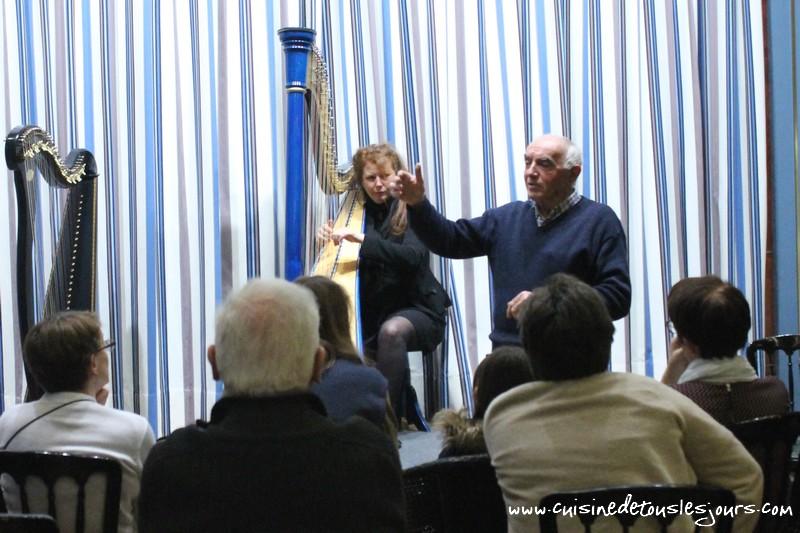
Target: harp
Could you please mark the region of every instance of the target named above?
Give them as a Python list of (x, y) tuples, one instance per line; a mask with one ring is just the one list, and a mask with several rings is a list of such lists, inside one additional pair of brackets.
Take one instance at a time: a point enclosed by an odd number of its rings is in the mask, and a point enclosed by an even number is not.
[[(63, 310), (95, 310), (97, 167), (92, 153), (84, 149), (73, 149), (63, 161), (50, 135), (38, 126), (19, 126), (8, 134), (5, 144), (5, 155), (8, 168), (13, 171), (17, 205), (17, 240), (16, 277), (17, 305), (20, 340), (23, 341), (28, 331), (37, 321)], [(57, 240), (52, 243), (52, 266), (43, 300), (36, 280), (43, 279), (44, 261), (38, 260), (44, 253), (43, 235), (50, 231), (37, 217), (44, 192), (49, 192), (56, 213), (63, 197), (63, 215), (57, 229)], [(26, 401), (38, 399), (43, 392), (26, 367), (27, 388)], [(43, 183), (36, 179), (37, 172), (51, 189), (42, 190)]]
[(337, 152), (333, 100), (330, 95), (327, 65), (313, 43), (315, 31), (305, 28), (285, 28), (278, 31), (285, 52), (287, 104), (286, 187), (286, 223), (285, 276), (290, 280), (304, 274), (324, 275), (342, 285), (350, 299), (355, 319), (351, 323), (351, 335), (356, 346), (361, 346), (358, 294), (358, 266), (359, 244), (343, 241), (338, 246), (329, 241), (321, 248), (315, 243), (315, 230), (335, 213), (334, 229), (346, 227), (363, 232), (364, 220), (363, 208), (364, 202), (363, 193), (351, 187), (349, 170), (339, 170), (336, 160)]

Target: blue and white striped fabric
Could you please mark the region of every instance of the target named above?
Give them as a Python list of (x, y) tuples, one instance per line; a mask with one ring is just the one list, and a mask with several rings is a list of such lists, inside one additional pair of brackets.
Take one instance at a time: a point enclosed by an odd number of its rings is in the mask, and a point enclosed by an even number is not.
[[(481, 0), (347, 2), (342, 0), (260, 2), (89, 0), (62, 2), (0, 2), (2, 129), (33, 122), (52, 132), (63, 153), (79, 145), (94, 152), (101, 173), (98, 232), (99, 314), (119, 349), (111, 371), (114, 405), (144, 414), (160, 435), (207, 415), (220, 390), (208, 371), (204, 351), (213, 340), (215, 308), (230, 290), (254, 276), (280, 276), (283, 262), (284, 166), (283, 54), (275, 32), (283, 26), (306, 25), (317, 30), (317, 44), (329, 64), (336, 106), (339, 159), (345, 161), (360, 144), (388, 141), (396, 145), (411, 167), (421, 161), (432, 201), (450, 218), (478, 216), (487, 208), (524, 198), (523, 155), (526, 144), (545, 131), (569, 135), (584, 151), (584, 167), (577, 186), (582, 195), (610, 204), (623, 222), (629, 241), (634, 298), (630, 318), (617, 323), (612, 368), (659, 377), (666, 363), (665, 298), (671, 284), (685, 276), (715, 273), (741, 287), (753, 306), (755, 338), (763, 333), (766, 196), (765, 83), (761, 2), (575, 0), (496, 2)], [(446, 348), (450, 356), (452, 402), (469, 404), (471, 369), (490, 349), (491, 276), (484, 258), (467, 261), (435, 260), (434, 269), (454, 297)], [(5, 231), (0, 233), (0, 342), (3, 406), (19, 401), (24, 387), (13, 291), (16, 212), (12, 179), (0, 191)], [(39, 206), (47, 221), (42, 250), (50, 250), (59, 224), (57, 194)], [(39, 288), (45, 286), (49, 253), (42, 252)]]

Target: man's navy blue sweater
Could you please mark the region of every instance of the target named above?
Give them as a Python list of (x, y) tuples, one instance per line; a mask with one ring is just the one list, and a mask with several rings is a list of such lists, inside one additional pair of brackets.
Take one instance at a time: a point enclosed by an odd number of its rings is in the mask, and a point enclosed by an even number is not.
[(613, 319), (623, 318), (629, 313), (631, 295), (626, 240), (621, 223), (610, 207), (582, 197), (579, 202), (553, 221), (541, 227), (537, 226), (535, 213), (531, 202), (516, 201), (487, 211), (480, 217), (450, 221), (437, 212), (427, 199), (409, 209), (409, 221), (415, 233), (434, 253), (451, 258), (469, 258), (484, 255), (488, 257), (493, 279), (493, 330), (490, 337), (494, 345), (520, 344), (517, 321), (506, 317), (506, 304), (520, 292), (540, 286), (548, 276), (560, 272), (572, 274), (595, 288), (603, 298)]

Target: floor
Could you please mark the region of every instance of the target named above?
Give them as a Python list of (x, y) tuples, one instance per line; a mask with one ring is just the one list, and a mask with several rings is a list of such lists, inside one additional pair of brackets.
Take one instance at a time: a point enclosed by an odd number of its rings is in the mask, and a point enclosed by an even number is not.
[(415, 431), (404, 431), (399, 433), (399, 438), (401, 445), (399, 452), (402, 468), (405, 469), (424, 463), (432, 461), (437, 458), (441, 448), (441, 434), (436, 431), (429, 432)]

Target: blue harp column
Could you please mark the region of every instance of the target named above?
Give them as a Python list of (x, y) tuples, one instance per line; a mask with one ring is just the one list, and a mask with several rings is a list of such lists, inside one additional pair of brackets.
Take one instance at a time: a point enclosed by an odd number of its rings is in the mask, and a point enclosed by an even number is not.
[(287, 102), (286, 121), (287, 132), (286, 143), (286, 209), (285, 232), (285, 278), (291, 281), (304, 273), (303, 255), (305, 231), (304, 220), (306, 153), (305, 131), (306, 115), (306, 84), (308, 61), (316, 31), (305, 28), (284, 28), (277, 31), (285, 54)]

